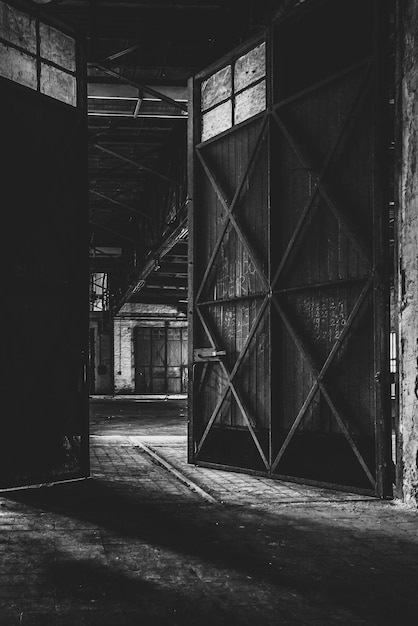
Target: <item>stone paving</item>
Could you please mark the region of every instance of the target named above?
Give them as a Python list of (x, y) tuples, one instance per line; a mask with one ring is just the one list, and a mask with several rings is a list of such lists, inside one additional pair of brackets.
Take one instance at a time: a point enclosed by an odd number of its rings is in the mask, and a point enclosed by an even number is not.
[[(239, 626), (322, 625), (357, 625), (416, 626), (418, 611), (418, 512), (394, 503), (255, 477), (188, 466), (185, 461), (184, 416), (175, 424), (173, 405), (138, 405), (130, 415), (144, 411), (146, 427), (141, 430), (140, 421), (123, 429), (115, 407), (96, 418), (91, 444), (92, 480), (4, 494), (0, 501), (0, 625), (73, 626), (235, 625)], [(154, 411), (157, 423), (164, 425), (164, 411), (169, 412), (173, 427), (151, 433), (150, 414)], [(147, 448), (161, 458), (165, 466), (148, 453)]]

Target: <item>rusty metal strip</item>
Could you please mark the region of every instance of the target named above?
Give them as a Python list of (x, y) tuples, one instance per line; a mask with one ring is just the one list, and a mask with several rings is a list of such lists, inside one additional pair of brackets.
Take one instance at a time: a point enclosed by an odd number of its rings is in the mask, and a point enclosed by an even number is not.
[(138, 437), (128, 437), (134, 446), (139, 448), (144, 452), (149, 455), (153, 462), (162, 467), (188, 488), (191, 491), (198, 494), (203, 499), (213, 504), (219, 504), (219, 501), (201, 487), (194, 481), (189, 478), (181, 471), (177, 468), (154, 449)]

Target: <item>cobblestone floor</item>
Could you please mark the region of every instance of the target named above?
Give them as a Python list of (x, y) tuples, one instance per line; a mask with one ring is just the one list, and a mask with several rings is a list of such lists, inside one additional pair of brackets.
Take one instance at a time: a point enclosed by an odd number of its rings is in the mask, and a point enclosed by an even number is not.
[(184, 405), (169, 403), (92, 404), (92, 480), (10, 494), (0, 499), (0, 626), (24, 625), (49, 626), (235, 625), (239, 626), (322, 625), (367, 625), (416, 626), (418, 613), (418, 513), (394, 503), (239, 474), (192, 467), (185, 463)]

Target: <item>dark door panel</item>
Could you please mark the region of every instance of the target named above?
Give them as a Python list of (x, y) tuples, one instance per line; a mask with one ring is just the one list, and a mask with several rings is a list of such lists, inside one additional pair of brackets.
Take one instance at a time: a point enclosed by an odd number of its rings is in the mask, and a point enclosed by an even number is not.
[[(62, 70), (55, 67), (54, 78), (45, 83), (50, 66), (46, 60), (40, 61), (32, 36), (28, 35), (22, 45), (28, 46), (26, 69), (38, 67), (28, 88), (29, 75), (17, 74), (0, 78), (1, 88), (0, 112), (2, 161), (2, 222), (4, 238), (8, 243), (3, 265), (7, 270), (3, 299), (4, 359), (3, 390), (9, 401), (2, 415), (2, 435), (0, 439), (0, 488), (9, 488), (83, 477), (89, 475), (88, 440), (88, 265), (86, 125), (86, 110), (82, 98), (82, 80), (78, 81), (75, 63), (80, 59), (79, 43), (68, 34), (58, 34), (58, 27), (44, 28), (37, 19), (33, 37), (40, 37), (44, 54), (63, 64)], [(54, 41), (60, 42), (62, 36), (68, 44), (68, 56), (54, 56)], [(8, 54), (13, 55), (15, 50), (11, 41)], [(22, 16), (16, 23), (23, 27), (25, 20)], [(5, 37), (14, 33), (6, 26)], [(2, 64), (3, 77), (8, 69)], [(27, 20), (28, 28), (36, 21)]]
[[(283, 17), (263, 39), (247, 43), (189, 82), (193, 115), (189, 128), (190, 231), (190, 361), (193, 377), (190, 383), (189, 458), (192, 462), (241, 469), (384, 496), (391, 495), (388, 286), (388, 144), (385, 120), (388, 97), (384, 87), (387, 58), (387, 2), (314, 1)], [(347, 25), (356, 23), (361, 8), (362, 19), (353, 38)]]

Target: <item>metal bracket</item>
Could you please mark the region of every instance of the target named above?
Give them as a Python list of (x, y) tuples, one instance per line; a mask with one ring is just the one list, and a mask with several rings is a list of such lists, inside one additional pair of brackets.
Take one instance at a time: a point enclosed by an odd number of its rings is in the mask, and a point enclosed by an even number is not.
[(213, 360), (217, 360), (221, 357), (226, 355), (226, 350), (218, 350), (213, 348), (209, 348), (198, 348), (194, 350), (194, 362), (196, 363), (201, 362), (205, 362)]

